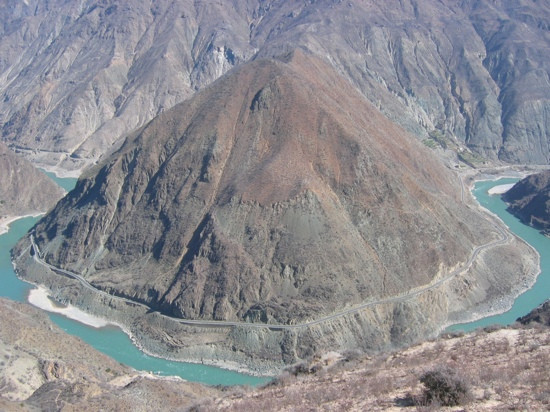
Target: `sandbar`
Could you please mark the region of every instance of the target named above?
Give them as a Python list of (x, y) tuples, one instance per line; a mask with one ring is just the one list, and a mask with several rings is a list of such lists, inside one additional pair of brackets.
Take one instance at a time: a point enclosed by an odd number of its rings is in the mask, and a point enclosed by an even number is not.
[(74, 320), (92, 327), (99, 328), (112, 324), (112, 323), (104, 319), (87, 313), (69, 304), (65, 307), (57, 305), (49, 298), (47, 289), (39, 286), (35, 289), (32, 289), (29, 293), (28, 302), (37, 307), (48, 312), (57, 313)]
[(510, 190), (515, 184), (516, 183), (512, 183), (510, 184), (506, 184), (495, 186), (488, 190), (488, 194), (490, 195), (503, 194)]

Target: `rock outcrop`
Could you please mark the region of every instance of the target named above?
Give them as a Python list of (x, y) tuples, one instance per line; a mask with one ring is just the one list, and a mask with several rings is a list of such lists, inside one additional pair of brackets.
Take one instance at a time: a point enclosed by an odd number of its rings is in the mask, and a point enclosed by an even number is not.
[(503, 195), (503, 199), (509, 204), (509, 211), (520, 218), (523, 223), (534, 227), (542, 231), (545, 235), (550, 236), (550, 170), (549, 170), (526, 177), (519, 182)]
[(23, 2), (4, 2), (0, 14), (0, 123), (2, 140), (36, 161), (76, 170), (118, 147), (119, 139), (163, 111), (184, 100), (229, 70), (257, 56), (273, 57), (300, 46), (330, 63), (391, 119), (423, 139), (434, 133), (443, 141), (472, 149), (485, 159), (546, 164), (550, 163), (548, 78), (550, 9), (547, 2), (527, 0), (512, 3), (502, 0), (492, 2), (439, 0), (373, 1), (284, 1), (235, 0), (218, 3), (160, 0), (151, 5), (131, 0), (122, 5), (107, 1), (92, 0), (82, 3), (31, 0)]
[(0, 141), (0, 219), (7, 216), (12, 217), (41, 213), (45, 212), (52, 207), (64, 194), (63, 190), (44, 174), (39, 171), (28, 161), (17, 156), (2, 143)]
[(530, 312), (530, 313), (524, 316), (516, 320), (524, 325), (532, 324), (537, 323), (550, 327), (550, 300), (548, 300)]

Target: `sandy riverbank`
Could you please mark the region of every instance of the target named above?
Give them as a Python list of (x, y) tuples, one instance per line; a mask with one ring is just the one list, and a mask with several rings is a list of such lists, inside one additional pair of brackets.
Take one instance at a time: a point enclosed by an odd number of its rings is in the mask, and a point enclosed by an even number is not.
[(50, 299), (48, 290), (44, 287), (38, 286), (37, 288), (30, 290), (28, 298), (28, 302), (34, 306), (46, 311), (60, 314), (66, 317), (87, 325), (97, 328), (108, 326), (112, 323), (104, 319), (87, 313), (71, 305), (63, 306), (57, 305)]
[(84, 168), (73, 170), (68, 170), (60, 167), (38, 164), (37, 167), (45, 171), (54, 174), (58, 178), (78, 178), (83, 173)]
[(498, 195), (503, 194), (509, 191), (515, 184), (513, 182), (512, 184), (508, 184), (500, 185), (494, 187), (488, 190), (488, 194), (491, 195)]
[(9, 230), (9, 225), (14, 222), (20, 219), (28, 217), (37, 217), (42, 215), (45, 213), (34, 213), (36, 214), (31, 214), (20, 216), (8, 216), (0, 217), (0, 235), (2, 235), (8, 232)]
[[(254, 376), (263, 377), (268, 377), (277, 374), (278, 370), (274, 368), (268, 371), (259, 372), (237, 362), (222, 359), (199, 361), (193, 358), (183, 359), (160, 355), (144, 348), (128, 328), (116, 322), (110, 321), (104, 318), (90, 314), (70, 304), (65, 306), (55, 303), (50, 297), (50, 291), (46, 288), (42, 286), (37, 286), (29, 292), (28, 302), (32, 305), (45, 311), (59, 314), (83, 324), (96, 328), (100, 328), (108, 326), (116, 326), (126, 333), (135, 346), (146, 355), (172, 362), (203, 364)], [(160, 376), (154, 375), (160, 378), (167, 378), (182, 379), (176, 376), (172, 377)]]

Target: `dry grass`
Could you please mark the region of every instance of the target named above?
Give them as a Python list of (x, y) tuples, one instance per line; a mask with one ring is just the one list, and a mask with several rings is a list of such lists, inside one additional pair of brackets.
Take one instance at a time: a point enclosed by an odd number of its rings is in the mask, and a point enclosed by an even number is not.
[[(470, 335), (451, 337), (421, 344), (402, 351), (370, 357), (354, 354), (327, 366), (319, 358), (289, 370), (274, 383), (262, 389), (203, 402), (195, 408), (199, 411), (221, 410), (226, 411), (359, 411), (417, 410), (421, 411), (452, 410), (484, 411), (519, 410), (550, 410), (550, 375), (547, 370), (550, 363), (550, 329), (530, 328), (526, 329), (510, 329), (484, 330)], [(469, 388), (469, 395), (460, 400), (461, 405), (454, 407), (444, 407), (435, 399), (430, 400), (423, 396), (425, 387), (419, 380), (425, 373), (438, 368), (456, 372)]]

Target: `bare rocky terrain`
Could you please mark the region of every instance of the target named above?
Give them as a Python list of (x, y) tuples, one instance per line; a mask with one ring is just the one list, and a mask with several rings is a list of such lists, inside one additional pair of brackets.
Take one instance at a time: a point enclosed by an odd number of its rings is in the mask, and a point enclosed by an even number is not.
[[(121, 323), (147, 351), (173, 358), (235, 365), (257, 372), (279, 370), (285, 364), (306, 361), (259, 393), (239, 389), (228, 397), (211, 388), (137, 374), (66, 336), (28, 306), (0, 301), (1, 336), (0, 410), (171, 409), (317, 409), (382, 410), (422, 404), (419, 376), (428, 370), (445, 367), (458, 372), (471, 388), (466, 401), (470, 410), (548, 409), (548, 332), (544, 329), (510, 329), (431, 342), (387, 355), (353, 358), (351, 350), (386, 350), (433, 337), (445, 324), (504, 309), (515, 295), (533, 283), (537, 265), (536, 253), (477, 210), (460, 180), (436, 156), (443, 149), (452, 168), (504, 162), (550, 164), (549, 111), (550, 5), (542, 1), (360, 0), (275, 1), (270, 0), (117, 2), (106, 0), (0, 1), (0, 165), (1, 201), (21, 215), (48, 208), (60, 195), (2, 145), (49, 169), (83, 174), (75, 190), (38, 224), (33, 234), (47, 264), (79, 274), (81, 281), (51, 270), (35, 259), (28, 235), (13, 252), (20, 276), (49, 287), (54, 298)], [(180, 323), (179, 318), (195, 320), (198, 324)]]
[[(522, 410), (539, 411), (548, 410), (550, 406), (550, 378), (547, 368), (550, 358), (550, 333), (548, 328), (535, 327), (525, 329), (517, 328), (492, 328), (456, 337), (449, 336), (417, 345), (401, 351), (368, 356), (330, 353), (314, 358), (311, 362), (295, 366), (282, 375), (271, 385), (256, 391), (235, 390), (234, 394), (195, 404), (192, 411), (334, 411), (408, 411), (503, 411)], [(445, 406), (437, 402), (426, 402), (424, 395), (426, 388), (421, 382), (421, 377), (429, 371), (441, 371), (452, 379), (458, 380), (468, 390), (457, 406)]]
[(2, 143), (0, 141), (0, 225), (2, 225), (3, 220), (19, 216), (43, 213), (54, 206), (54, 205), (64, 194), (63, 190), (44, 174), (39, 171), (28, 161), (17, 156)]
[(509, 204), (509, 211), (519, 217), (523, 223), (530, 225), (540, 230), (545, 235), (550, 236), (550, 170), (529, 176), (519, 182), (507, 192), (503, 195), (503, 199)]
[(79, 170), (118, 146), (121, 138), (165, 110), (186, 99), (231, 69), (255, 58), (279, 56), (298, 46), (328, 62), (388, 117), (422, 139), (446, 146), (457, 145), (464, 162), (482, 163), (484, 159), (546, 164), (550, 162), (548, 109), (550, 90), (548, 74), (550, 11), (547, 2), (531, 0), (485, 2), (481, 1), (421, 0), (392, 1), (354, 0), (283, 1), (235, 0), (222, 3), (160, 0), (150, 4), (135, 0), (124, 2), (89, 0), (76, 3), (68, 0), (38, 1), (7, 1), (0, 4), (0, 123), (2, 140), (15, 150), (48, 167), (59, 166), (67, 170)]

